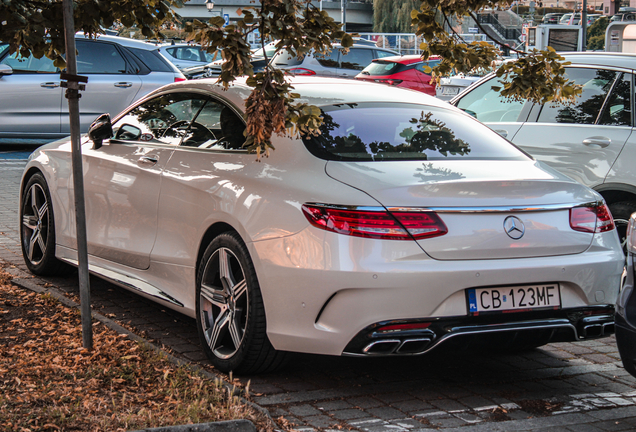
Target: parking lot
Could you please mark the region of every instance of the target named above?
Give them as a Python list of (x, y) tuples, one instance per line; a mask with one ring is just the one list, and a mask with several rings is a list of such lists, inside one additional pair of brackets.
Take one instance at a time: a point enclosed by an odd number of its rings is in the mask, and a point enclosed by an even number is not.
[[(285, 370), (274, 374), (239, 378), (243, 385), (247, 385), (253, 401), (269, 410), (281, 425), (288, 422), (297, 430), (347, 429), (373, 431), (391, 431), (433, 429), (467, 431), (524, 431), (528, 430), (587, 431), (634, 430), (636, 426), (636, 381), (621, 367), (614, 337), (579, 343), (561, 343), (518, 354), (495, 353), (479, 354), (472, 350), (458, 351), (438, 350), (427, 356), (365, 359), (304, 355), (296, 355)], [(177, 356), (196, 363), (208, 364), (199, 344), (194, 321), (101, 280), (91, 279), (92, 306), (96, 312), (132, 329), (152, 342), (163, 346)], [(32, 147), (1, 146), (0, 152), (0, 259), (11, 265), (18, 284), (28, 285), (33, 283), (63, 292), (71, 298), (78, 294), (76, 274), (67, 278), (34, 279), (25, 271), (18, 240), (18, 193), (20, 177), (26, 158)]]

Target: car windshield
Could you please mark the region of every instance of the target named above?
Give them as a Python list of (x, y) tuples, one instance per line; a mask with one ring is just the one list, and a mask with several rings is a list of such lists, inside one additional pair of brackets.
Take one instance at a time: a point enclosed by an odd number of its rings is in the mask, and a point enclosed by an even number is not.
[(9, 46), (8, 44), (4, 44), (0, 43), (0, 59), (4, 54), (7, 50), (8, 50)]
[(439, 160), (459, 159), (466, 160), (526, 160), (525, 154), (494, 132), (475, 121), (470, 121), (462, 114), (446, 109), (406, 103), (352, 103), (321, 107), (324, 121), (320, 136), (302, 138), (308, 150), (317, 157), (328, 160), (351, 161)]

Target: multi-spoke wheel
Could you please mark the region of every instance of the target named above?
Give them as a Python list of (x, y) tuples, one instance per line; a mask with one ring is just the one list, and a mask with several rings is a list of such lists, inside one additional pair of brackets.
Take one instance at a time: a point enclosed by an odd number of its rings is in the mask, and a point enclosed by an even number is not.
[(53, 275), (62, 273), (68, 270), (68, 266), (55, 258), (55, 243), (54, 220), (49, 191), (44, 177), (39, 173), (32, 176), (27, 183), (22, 196), (20, 208), (21, 233), (21, 243), (23, 255), (27, 266), (31, 272), (40, 275)]
[(274, 350), (266, 335), (265, 313), (259, 287), (254, 268), (244, 243), (235, 233), (224, 233), (215, 238), (206, 249), (201, 261), (197, 278), (197, 297), (196, 302), (198, 330), (204, 350), (216, 368), (224, 372), (251, 373), (270, 371), (281, 366), (285, 357), (284, 353)]

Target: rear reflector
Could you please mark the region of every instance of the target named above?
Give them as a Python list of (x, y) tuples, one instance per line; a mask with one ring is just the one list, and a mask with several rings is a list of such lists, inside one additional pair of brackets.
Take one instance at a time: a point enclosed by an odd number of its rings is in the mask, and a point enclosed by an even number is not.
[(570, 225), (573, 230), (584, 232), (595, 233), (610, 231), (615, 228), (614, 222), (607, 206), (604, 204), (592, 206), (578, 207), (570, 209)]
[(305, 204), (301, 207), (307, 219), (314, 226), (329, 231), (352, 236), (370, 238), (400, 240), (424, 239), (443, 235), (448, 232), (447, 227), (434, 212), (389, 212), (385, 210), (372, 211), (366, 210), (355, 210), (339, 209), (323, 206)]
[(182, 77), (175, 77), (174, 82), (177, 82), (186, 81), (186, 78)]
[(374, 81), (378, 83), (383, 83), (391, 85), (397, 85), (403, 82), (403, 80), (397, 79), (375, 79)]
[(376, 332), (395, 331), (413, 330), (424, 329), (428, 328), (432, 323), (408, 323), (406, 324), (401, 324), (389, 325), (380, 327), (375, 330)]

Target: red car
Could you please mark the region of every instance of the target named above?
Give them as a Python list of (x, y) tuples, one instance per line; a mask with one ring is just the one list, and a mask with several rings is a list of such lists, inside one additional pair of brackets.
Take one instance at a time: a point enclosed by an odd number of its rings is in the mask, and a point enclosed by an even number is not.
[(395, 56), (376, 59), (354, 78), (361, 80), (382, 83), (415, 90), (423, 92), (430, 95), (435, 96), (436, 92), (434, 83), (431, 83), (431, 75), (426, 72), (425, 66), (434, 67), (442, 60), (440, 58), (432, 57), (425, 61), (418, 55), (407, 55), (403, 56)]

